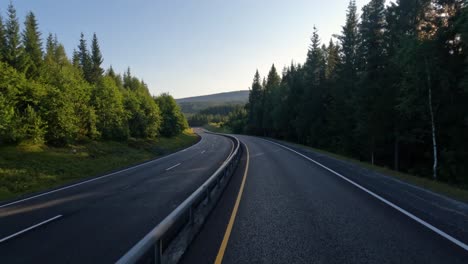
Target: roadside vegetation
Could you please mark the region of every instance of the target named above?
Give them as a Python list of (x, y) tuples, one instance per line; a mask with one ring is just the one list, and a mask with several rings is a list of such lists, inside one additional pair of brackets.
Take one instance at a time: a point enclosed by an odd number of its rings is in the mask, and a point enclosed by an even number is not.
[(227, 127), (226, 127), (224, 123), (214, 123), (210, 122), (210, 123), (203, 125), (202, 127), (207, 130), (212, 132), (219, 133), (224, 133), (228, 134), (233, 132)]
[(445, 182), (435, 181), (429, 178), (424, 177), (420, 177), (406, 173), (401, 172), (393, 170), (391, 168), (374, 165), (370, 163), (357, 160), (352, 158), (322, 150), (298, 144), (292, 144), (302, 148), (307, 148), (315, 152), (321, 153), (339, 160), (347, 161), (368, 169), (382, 174), (388, 176), (394, 177), (405, 182), (421, 187), (439, 194), (441, 194), (456, 200), (468, 203), (468, 189), (464, 189), (457, 186), (452, 185)]
[(318, 29), (313, 30), (306, 61), (302, 63), (293, 63), (282, 70), (281, 76), (273, 64), (265, 79), (256, 71), (250, 91), (249, 100), (245, 107), (246, 114), (233, 116), (225, 124), (240, 124), (231, 128), (234, 133), (244, 133), (281, 139), (324, 150), (371, 164), (427, 179), (417, 182), (428, 186), (435, 182), (443, 182), (461, 189), (468, 189), (468, 6), (465, 1), (426, 0), (420, 1), (393, 1), (387, 5), (385, 0), (371, 0), (358, 12), (355, 0), (351, 0), (348, 7), (346, 19), (341, 31), (334, 39), (321, 41)]
[(26, 194), (45, 190), (87, 178), (104, 174), (111, 171), (146, 161), (187, 147), (198, 141), (198, 136), (188, 129), (182, 133), (170, 138), (160, 137), (156, 139), (130, 139), (126, 142), (108, 141), (92, 141), (82, 144), (72, 144), (63, 147), (23, 144), (0, 147), (0, 201), (17, 197)]
[(188, 123), (172, 96), (165, 94), (152, 97), (146, 83), (133, 75), (129, 67), (124, 74), (117, 74), (111, 66), (106, 71), (102, 65), (104, 61), (96, 33), (92, 36), (90, 46), (82, 33), (72, 55), (68, 56), (56, 35), (50, 34), (44, 40), (39, 29), (39, 24), (33, 12), (29, 12), (25, 17), (24, 26), (20, 24), (15, 8), (10, 1), (5, 19), (0, 12), (0, 199), (10, 198), (23, 194), (46, 189), (85, 177), (96, 175), (111, 170), (159, 156), (194, 143), (197, 137), (188, 130)]

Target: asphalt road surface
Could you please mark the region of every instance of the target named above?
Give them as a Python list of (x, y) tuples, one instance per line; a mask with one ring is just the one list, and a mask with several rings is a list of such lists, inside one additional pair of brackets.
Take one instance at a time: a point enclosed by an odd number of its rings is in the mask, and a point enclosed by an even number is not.
[(222, 163), (229, 156), (233, 146), (232, 141), (222, 136), (207, 134), (200, 131), (201, 141), (192, 147), (168, 156), (114, 173), (86, 181), (24, 200), (20, 200), (12, 203), (0, 204), (0, 263), (113, 263), (142, 238), (205, 181)]
[[(457, 263), (468, 263), (467, 231), (468, 225), (468, 210), (466, 205), (380, 175), (375, 175), (348, 164), (290, 146), (291, 149), (254, 137), (238, 136), (249, 150), (237, 172), (200, 233), (182, 259), (182, 263)], [(326, 165), (327, 169), (311, 161), (312, 158)]]

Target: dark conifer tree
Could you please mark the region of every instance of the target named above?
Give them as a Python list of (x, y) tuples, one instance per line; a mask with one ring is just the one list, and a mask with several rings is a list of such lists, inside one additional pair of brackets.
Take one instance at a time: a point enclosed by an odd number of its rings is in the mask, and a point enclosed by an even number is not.
[(72, 63), (76, 68), (80, 68), (80, 57), (79, 53), (75, 48), (73, 51), (72, 59)]
[(23, 44), (25, 53), (28, 63), (28, 68), (26, 71), (26, 76), (29, 78), (35, 78), (39, 77), (41, 65), (42, 65), (43, 55), (41, 36), (41, 34), (39, 31), (38, 24), (34, 14), (35, 13), (29, 12), (26, 17), (25, 26), (23, 33)]
[(7, 10), (7, 19), (5, 27), (6, 44), (5, 53), (5, 58), (6, 62), (16, 69), (22, 71), (24, 67), (23, 58), (23, 50), (21, 45), (20, 32), (20, 27), (18, 19), (16, 14), (16, 10), (11, 2)]
[(258, 70), (257, 70), (254, 77), (249, 96), (248, 106), (249, 112), (247, 127), (248, 133), (257, 134), (263, 133), (263, 127), (262, 129), (263, 121), (263, 90), (262, 86), (260, 82), (260, 76)]
[(272, 136), (276, 135), (274, 128), (274, 122), (276, 121), (275, 110), (279, 105), (279, 92), (281, 80), (280, 76), (278, 74), (274, 64), (271, 67), (267, 77), (266, 83), (264, 87), (263, 110), (263, 124), (262, 126), (264, 130), (265, 135)]
[(86, 41), (82, 32), (80, 38), (80, 39), (78, 47), (78, 55), (80, 63), (79, 64), (85, 78), (88, 82), (92, 82), (92, 63), (90, 55), (88, 50)]
[(91, 61), (92, 65), (91, 76), (91, 82), (96, 83), (102, 76), (104, 72), (104, 71), (101, 66), (103, 62), (103, 58), (100, 49), (97, 37), (95, 33), (94, 32), (93, 36), (91, 48)]
[(0, 13), (0, 61), (3, 61), (5, 57), (6, 49), (7, 45), (6, 38), (5, 26), (3, 22), (3, 18)]

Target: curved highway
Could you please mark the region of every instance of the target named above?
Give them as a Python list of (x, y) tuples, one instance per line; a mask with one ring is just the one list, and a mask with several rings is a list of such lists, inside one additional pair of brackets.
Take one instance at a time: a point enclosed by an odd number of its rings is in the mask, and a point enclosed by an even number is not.
[[(248, 150), (248, 155), (243, 156), (244, 163), (233, 177), (229, 186), (200, 233), (184, 256), (182, 263), (369, 263), (468, 263), (467, 231), (468, 227), (468, 206), (383, 176), (370, 174), (363, 170), (318, 154), (254, 137), (238, 136)], [(311, 160), (318, 160), (327, 166), (319, 165)], [(399, 203), (393, 208), (389, 200)], [(446, 232), (447, 237), (436, 232)], [(346, 179), (337, 175), (345, 175)], [(430, 225), (436, 229), (431, 230)]]
[(204, 182), (223, 162), (230, 154), (233, 144), (231, 140), (222, 136), (206, 134), (199, 130), (201, 137), (200, 143), (179, 152), (133, 167), (35, 196), (26, 199), (0, 205), (0, 263), (113, 263), (135, 244)]

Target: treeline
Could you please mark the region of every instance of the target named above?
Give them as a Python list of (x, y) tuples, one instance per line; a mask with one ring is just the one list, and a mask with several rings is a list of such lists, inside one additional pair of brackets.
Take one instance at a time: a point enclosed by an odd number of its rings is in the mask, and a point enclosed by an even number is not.
[(106, 72), (102, 67), (103, 59), (96, 34), (94, 34), (89, 48), (83, 33), (71, 59), (67, 56), (64, 46), (58, 41), (56, 36), (49, 34), (45, 41), (44, 50), (42, 36), (34, 13), (29, 12), (26, 17), (22, 31), (14, 7), (10, 2), (5, 20), (0, 14), (0, 143), (18, 143), (23, 141), (56, 145), (64, 145), (78, 141), (102, 139), (115, 140), (125, 140), (130, 137), (139, 138), (154, 138), (158, 136), (172, 136), (178, 134), (187, 127), (187, 123), (179, 108), (172, 97), (166, 94), (153, 98), (149, 92), (147, 85), (143, 81), (132, 75), (129, 69), (122, 75), (116, 73), (111, 66)]
[(262, 80), (257, 70), (252, 85), (247, 110), (246, 125), (236, 131), (285, 139), (305, 144), (418, 175), (435, 178), (457, 184), (468, 184), (468, 9), (463, 0), (400, 0), (385, 7), (385, 0), (372, 0), (364, 7), (359, 15), (354, 0), (349, 3), (345, 25), (335, 41), (331, 40), (327, 45), (322, 45), (316, 28), (313, 33), (305, 64), (292, 64), (284, 69), (280, 76), (273, 65), (266, 79)]
[(193, 127), (197, 126), (201, 126), (205, 125), (209, 123), (224, 123), (228, 121), (229, 115), (237, 109), (242, 107), (238, 104), (228, 104), (226, 105), (221, 105), (209, 107), (199, 111), (197, 114), (188, 115), (188, 121), (189, 125)]

